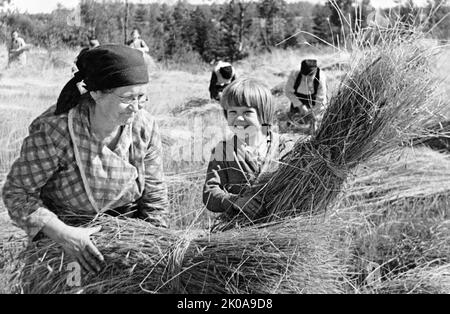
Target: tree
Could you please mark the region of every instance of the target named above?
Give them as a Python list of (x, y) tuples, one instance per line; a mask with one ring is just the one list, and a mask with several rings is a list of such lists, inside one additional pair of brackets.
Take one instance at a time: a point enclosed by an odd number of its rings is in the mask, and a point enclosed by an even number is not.
[(286, 22), (285, 18), (287, 14), (286, 7), (286, 2), (283, 0), (263, 0), (257, 5), (259, 17), (263, 20), (262, 35), (264, 44), (269, 51), (271, 47), (282, 41), (285, 37), (285, 30)]
[(331, 14), (331, 9), (327, 6), (325, 6), (318, 4), (314, 7), (313, 14), (313, 34), (320, 39), (319, 43), (324, 41), (328, 43), (333, 43), (332, 27), (330, 21), (329, 17)]
[(199, 6), (197, 6), (196, 9), (190, 12), (190, 21), (187, 26), (186, 31), (189, 43), (194, 51), (198, 52), (205, 61), (212, 61), (217, 55), (210, 50), (211, 46), (210, 45), (213, 41), (215, 45), (220, 43), (215, 41), (210, 36), (218, 36), (218, 32), (215, 28), (215, 26), (212, 22), (212, 18), (211, 13)]
[(406, 25), (411, 25), (411, 26), (420, 24), (419, 23), (419, 13), (420, 11), (416, 4), (412, 0), (408, 0), (408, 1), (399, 7), (399, 14), (400, 22), (404, 23)]
[(332, 42), (338, 45), (345, 43), (346, 38), (350, 33), (351, 22), (352, 16), (352, 12), (354, 12), (353, 4), (353, 0), (329, 0), (326, 5), (327, 5), (330, 11), (330, 15), (329, 20), (331, 30)]
[(231, 61), (237, 60), (242, 58), (247, 54), (244, 49), (244, 40), (248, 33), (252, 22), (251, 18), (246, 14), (249, 7), (249, 3), (244, 3), (238, 0), (231, 0), (224, 8), (220, 20), (220, 24), (222, 31), (221, 38), (224, 48), (223, 50), (225, 55), (222, 57)]
[(7, 21), (7, 17), (13, 13), (13, 10), (11, 6), (12, 1), (10, 0), (0, 0), (0, 41), (4, 42), (8, 42), (9, 38), (9, 30)]

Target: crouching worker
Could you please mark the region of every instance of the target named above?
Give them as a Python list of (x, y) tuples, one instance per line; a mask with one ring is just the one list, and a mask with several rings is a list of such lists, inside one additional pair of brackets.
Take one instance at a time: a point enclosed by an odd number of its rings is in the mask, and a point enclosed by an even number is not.
[(249, 79), (242, 79), (234, 82), (225, 89), (220, 102), (229, 126), (233, 134), (231, 138), (218, 143), (212, 152), (206, 175), (206, 179), (203, 189), (203, 202), (210, 211), (225, 214), (232, 217), (242, 212), (250, 219), (254, 218), (263, 210), (261, 202), (261, 195), (250, 195), (246, 192), (252, 187), (264, 184), (264, 180), (277, 169), (279, 159), (293, 147), (294, 142), (281, 137), (272, 130), (275, 116), (274, 99), (269, 89), (257, 80)]
[[(11, 167), (3, 189), (3, 200), (14, 223), (26, 232), (31, 241), (46, 237), (55, 241), (87, 271), (95, 272), (101, 270), (103, 256), (90, 239), (91, 235), (101, 229), (80, 227), (69, 223), (65, 220), (65, 216), (90, 217), (103, 213), (143, 219), (154, 225), (163, 227), (167, 225), (166, 215), (168, 206), (167, 193), (162, 176), (162, 155), (160, 137), (155, 120), (143, 109), (149, 79), (146, 65), (141, 52), (126, 46), (118, 45), (105, 45), (83, 52), (77, 59), (78, 72), (64, 87), (59, 96), (57, 103), (34, 120), (29, 128), (29, 135), (24, 139), (20, 154)], [(84, 82), (85, 90), (81, 89), (80, 82)]]
[(214, 100), (220, 101), (221, 96), (224, 89), (232, 82), (236, 79), (235, 71), (232, 65), (227, 62), (219, 61), (212, 72), (209, 86), (210, 98)]
[(291, 102), (289, 113), (289, 117), (294, 124), (310, 124), (310, 133), (314, 133), (317, 129), (326, 107), (326, 80), (324, 74), (317, 65), (317, 61), (313, 59), (308, 59), (301, 62), (301, 66), (299, 70), (292, 71), (285, 86), (285, 94)]

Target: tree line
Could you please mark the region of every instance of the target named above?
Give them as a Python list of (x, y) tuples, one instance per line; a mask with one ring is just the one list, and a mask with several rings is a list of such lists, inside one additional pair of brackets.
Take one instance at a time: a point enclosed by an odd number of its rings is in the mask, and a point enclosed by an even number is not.
[[(353, 0), (336, 0), (318, 4), (302, 1), (293, 3), (282, 0), (262, 0), (258, 1), (234, 0), (219, 4), (192, 5), (185, 1), (179, 1), (172, 5), (157, 2), (146, 4), (123, 1), (110, 1), (80, 0), (79, 9), (70, 10), (60, 5), (51, 14), (21, 14), (17, 12), (1, 12), (1, 41), (8, 42), (11, 30), (17, 30), (30, 43), (51, 49), (59, 47), (76, 47), (85, 46), (88, 37), (95, 37), (102, 43), (123, 43), (128, 39), (133, 28), (137, 28), (150, 48), (150, 54), (157, 60), (168, 60), (189, 61), (196, 58), (209, 62), (219, 59), (231, 61), (241, 59), (253, 51), (264, 50), (270, 51), (275, 47), (283, 48), (330, 43), (335, 45), (343, 43), (351, 28), (358, 29), (367, 27), (367, 17), (373, 10), (369, 0), (362, 0), (359, 7), (355, 9)], [(406, 23), (423, 23), (433, 36), (447, 40), (450, 36), (450, 10), (447, 0), (429, 0), (426, 8), (417, 8), (411, 0), (384, 13), (396, 16)], [(68, 17), (75, 18), (76, 23), (68, 23)], [(1, 0), (10, 2), (15, 0)]]

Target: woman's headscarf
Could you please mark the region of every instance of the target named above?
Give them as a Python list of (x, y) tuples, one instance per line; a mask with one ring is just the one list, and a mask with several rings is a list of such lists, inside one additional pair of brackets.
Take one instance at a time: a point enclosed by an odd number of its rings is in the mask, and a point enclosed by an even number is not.
[(81, 93), (77, 85), (84, 81), (84, 88), (89, 91), (105, 90), (125, 86), (148, 83), (149, 79), (148, 74), (148, 69), (142, 53), (138, 50), (122, 45), (109, 44), (101, 46), (81, 52), (77, 59), (76, 63), (78, 70), (70, 81), (66, 83), (58, 98), (55, 113), (57, 115), (67, 112), (78, 104), (81, 96)]

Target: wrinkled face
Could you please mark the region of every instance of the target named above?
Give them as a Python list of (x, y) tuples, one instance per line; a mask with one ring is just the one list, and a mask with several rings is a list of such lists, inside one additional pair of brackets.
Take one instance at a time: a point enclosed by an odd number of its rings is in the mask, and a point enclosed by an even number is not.
[(125, 125), (132, 122), (137, 112), (142, 109), (147, 100), (146, 92), (148, 87), (147, 83), (136, 85), (126, 86), (113, 89), (106, 92), (98, 91), (90, 93), (96, 102), (95, 109), (95, 113), (103, 116), (113, 125)]
[(261, 123), (259, 120), (257, 110), (254, 108), (235, 106), (227, 108), (227, 121), (229, 126), (234, 134), (240, 139), (245, 141), (248, 137), (250, 138), (254, 136), (259, 132), (263, 132)]

